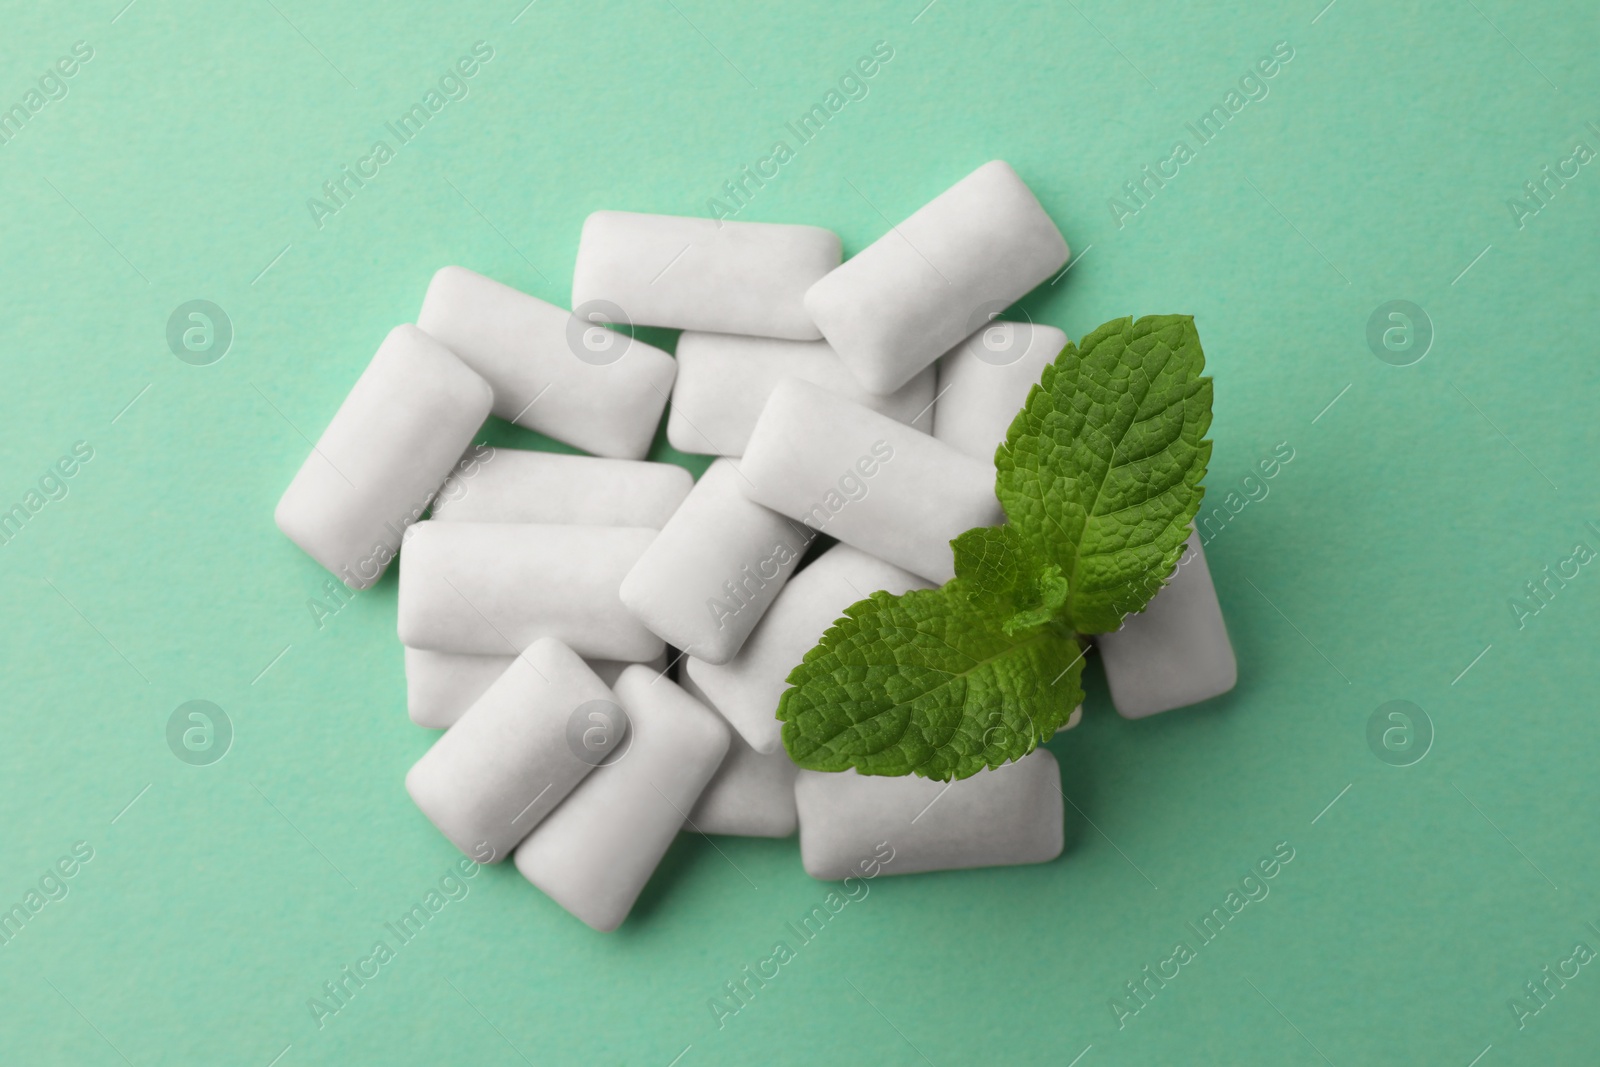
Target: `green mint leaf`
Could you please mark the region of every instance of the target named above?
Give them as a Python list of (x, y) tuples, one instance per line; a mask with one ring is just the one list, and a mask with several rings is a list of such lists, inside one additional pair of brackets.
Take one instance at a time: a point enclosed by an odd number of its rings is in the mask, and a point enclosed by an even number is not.
[(1003, 525), (992, 527), (979, 527), (968, 530), (951, 541), (955, 572), (963, 581), (970, 596), (1010, 596), (1022, 580), (1027, 561), (1023, 559), (1024, 545), (1014, 526)]
[(972, 528), (952, 541), (956, 574), (969, 601), (990, 597), (996, 601), (1003, 633), (1011, 634), (1050, 621), (1058, 614), (1068, 595), (1068, 584), (1058, 565), (1040, 563), (1014, 526)]
[(1027, 602), (1032, 605), (1016, 612), (1002, 624), (1002, 628), (1008, 635), (1052, 621), (1061, 613), (1070, 591), (1069, 584), (1058, 566), (1051, 564), (1046, 566), (1030, 581), (1031, 594)]
[(787, 751), (800, 767), (838, 772), (851, 767), (867, 775), (917, 775), (938, 780), (959, 779), (1019, 758), (1053, 735), (1081, 701), (1082, 646), (1070, 631), (1052, 621), (1008, 630), (1006, 624), (1016, 616), (1017, 575), (1003, 557), (987, 557), (986, 548), (1008, 543), (1005, 536), (965, 541), (963, 552), (980, 551), (973, 586), (960, 576), (940, 589), (912, 591), (897, 597), (881, 591), (851, 606), (790, 674), (777, 710)]
[(1201, 483), (1210, 455), (1212, 380), (1201, 376), (1205, 360), (1191, 316), (1169, 315), (1111, 321), (1091, 332), (1079, 346), (1069, 342), (1030, 394), (996, 456), (998, 495), (1020, 543), (1014, 558), (1057, 567), (1069, 587), (1059, 620), (1082, 635), (1115, 631), (1126, 614), (1143, 610), (1175, 569), (1204, 491)]
[(956, 577), (940, 589), (915, 591), (897, 597), (881, 591), (851, 606), (791, 673), (777, 711), (790, 757), (805, 768), (953, 780), (1020, 758), (1054, 733), (1082, 700), (1083, 635), (1114, 631), (1127, 613), (1143, 610), (1176, 566), (1204, 492), (1201, 483), (1210, 456), (1211, 384), (1192, 319), (1184, 315), (1112, 321), (1064, 349), (1033, 389), (996, 456), (997, 490), (1009, 522), (968, 531), (952, 541)]

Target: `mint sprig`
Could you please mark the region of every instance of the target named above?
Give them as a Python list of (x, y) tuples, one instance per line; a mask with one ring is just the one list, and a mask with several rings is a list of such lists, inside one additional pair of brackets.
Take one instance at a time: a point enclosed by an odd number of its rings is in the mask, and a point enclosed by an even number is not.
[(1174, 315), (1112, 320), (1064, 348), (1031, 391), (996, 455), (996, 490), (1008, 522), (968, 531), (952, 541), (956, 577), (942, 587), (894, 596), (879, 591), (851, 606), (791, 673), (778, 707), (785, 747), (797, 765), (817, 770), (959, 779), (1019, 758), (1053, 735), (1083, 698), (1080, 682), (1086, 635), (1116, 631), (1126, 614), (1142, 611), (1174, 571), (1205, 490), (1201, 484), (1209, 458), (1212, 385), (1192, 317)]
[(1200, 376), (1205, 360), (1191, 316), (1168, 315), (1114, 320), (1092, 331), (1078, 348), (1069, 342), (1032, 391), (996, 455), (998, 498), (1027, 548), (1040, 559), (1060, 567), (1070, 586), (1064, 619), (1081, 634), (1116, 631), (1126, 614), (1141, 611), (1175, 568), (1203, 494), (1201, 484), (1212, 447), (1204, 438), (1211, 421), (1212, 381)]

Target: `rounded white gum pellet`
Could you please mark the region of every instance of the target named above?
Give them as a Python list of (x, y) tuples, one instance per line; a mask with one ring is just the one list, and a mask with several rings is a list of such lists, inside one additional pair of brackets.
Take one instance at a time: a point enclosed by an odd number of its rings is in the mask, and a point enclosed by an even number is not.
[(1038, 748), (1020, 760), (949, 784), (913, 776), (887, 777), (800, 770), (796, 783), (802, 862), (808, 874), (823, 881), (863, 875), (862, 864), (877, 860), (883, 872), (890, 874), (1049, 862), (1063, 849), (1063, 799), (1056, 760), (1048, 750)]
[(612, 931), (623, 921), (726, 754), (730, 737), (728, 727), (719, 717), (659, 673), (638, 664), (623, 671), (614, 688), (629, 720), (627, 745), (599, 767), (516, 849), (515, 866), (531, 882), (573, 915), (597, 930)]
[(938, 399), (935, 407), (933, 436), (970, 456), (990, 464), (1034, 385), (1040, 382), (1044, 367), (1053, 362), (1068, 340), (1063, 330), (1037, 323), (994, 321), (967, 338), (941, 357), (938, 364)]
[(389, 332), (277, 504), (274, 520), (282, 532), (352, 589), (365, 589), (375, 583), (398, 551), (406, 528), (422, 515), (489, 412), (492, 396), (488, 384), (450, 351), (413, 326), (402, 325)]
[(955, 575), (950, 540), (971, 528), (999, 523), (1004, 517), (995, 494), (993, 466), (963, 454), (948, 445), (867, 408), (795, 378), (785, 378), (774, 388), (740, 461), (744, 492), (754, 501), (929, 580), (942, 583)]
[[(793, 781), (799, 769), (781, 747), (770, 753), (757, 753), (736, 731), (732, 731), (728, 753), (688, 817), (683, 830), (703, 834), (784, 838), (794, 833), (798, 824)], [(716, 711), (689, 675), (681, 680), (681, 688)]]
[(808, 340), (822, 336), (803, 305), (807, 289), (841, 262), (841, 242), (835, 233), (815, 226), (743, 222), (616, 211), (592, 213), (583, 224), (574, 271), (572, 299), (580, 314), (591, 306), (641, 325)]
[[(408, 713), (412, 722), (425, 728), (448, 729), (516, 661), (513, 655), (485, 655), (443, 652), (406, 647), (404, 651)], [(612, 685), (629, 662), (610, 660), (586, 660), (587, 664), (606, 685)], [(665, 652), (648, 663), (658, 670), (666, 669)]]
[(413, 526), (405, 542), (398, 597), (398, 635), (405, 646), (440, 651), (495, 655), (509, 654), (542, 637), (558, 637), (583, 657), (643, 662), (662, 653), (663, 641), (630, 615), (618, 597), (618, 586), (657, 534), (654, 530), (626, 527), (425, 521)]
[(464, 854), (480, 863), (499, 862), (606, 757), (626, 743), (626, 718), (615, 695), (571, 649), (551, 638), (532, 643), (408, 772), (405, 786), (418, 807)]
[(795, 376), (927, 433), (934, 427), (935, 369), (924, 370), (895, 392), (879, 396), (863, 389), (826, 341), (803, 342), (704, 332), (685, 332), (680, 336), (675, 353), (678, 369), (667, 419), (667, 438), (673, 447), (685, 452), (731, 456), (742, 455), (761, 409), (779, 380)]
[(633, 616), (668, 643), (708, 662), (725, 663), (736, 654), (797, 565), (814, 535), (811, 530), (748, 499), (740, 487), (744, 480), (734, 460), (720, 458), (711, 465), (620, 584), (619, 598)]
[(1005, 161), (992, 161), (976, 169), (811, 287), (804, 301), (818, 327), (865, 388), (882, 394), (894, 390), (1058, 270), (1070, 258), (1068, 244), (1026, 184)]
[(680, 505), (694, 483), (689, 471), (675, 464), (594, 457), (504, 448), (485, 448), (461, 462), (440, 489), (430, 516), (433, 520), (660, 528)]
[(897, 596), (911, 589), (929, 588), (929, 584), (921, 578), (842, 543), (831, 547), (796, 574), (780, 593), (736, 657), (723, 666), (688, 657), (683, 664), (684, 674), (711, 707), (724, 716), (757, 753), (767, 754), (781, 751), (781, 722), (774, 717), (789, 674), (850, 605), (881, 589)]
[(1141, 613), (1127, 615), (1120, 630), (1096, 638), (1113, 704), (1122, 717), (1134, 719), (1198, 703), (1230, 691), (1237, 683), (1237, 663), (1198, 533), (1192, 531), (1175, 573)]
[(611, 321), (600, 317), (580, 318), (566, 310), (461, 267), (449, 265), (433, 275), (418, 316), (418, 326), (454, 352), (494, 387), (494, 415), (600, 456), (642, 459), (652, 443), (677, 367), (671, 356), (657, 348), (605, 327)]

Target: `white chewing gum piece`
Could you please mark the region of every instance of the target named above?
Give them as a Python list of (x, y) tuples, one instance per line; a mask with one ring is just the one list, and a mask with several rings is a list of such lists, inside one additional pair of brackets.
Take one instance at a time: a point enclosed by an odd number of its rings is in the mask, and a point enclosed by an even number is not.
[(933, 436), (972, 457), (990, 464), (1034, 385), (1039, 383), (1045, 366), (1053, 362), (1068, 340), (1064, 332), (1054, 327), (1035, 323), (994, 321), (942, 356), (938, 364), (938, 395), (934, 418)]
[[(1038, 748), (1020, 760), (949, 784), (913, 776), (888, 777), (800, 770), (796, 782), (802, 861), (808, 874), (823, 881), (862, 875), (861, 864), (877, 856), (884, 873), (893, 874), (1049, 862), (1063, 849), (1063, 802), (1056, 759), (1048, 750)], [(885, 860), (881, 848), (888, 848), (891, 858)]]
[(1237, 663), (1198, 534), (1192, 531), (1175, 573), (1142, 613), (1127, 615), (1120, 630), (1096, 637), (1113, 704), (1122, 717), (1135, 719), (1198, 703), (1230, 691), (1237, 683)]
[[(624, 739), (626, 720), (613, 693), (573, 651), (552, 638), (532, 643), (408, 772), (405, 786), (418, 807), (464, 854), (480, 863), (499, 862)], [(604, 718), (610, 728), (602, 739), (592, 732), (590, 709)]]
[(994, 467), (888, 417), (795, 378), (785, 378), (773, 390), (740, 463), (746, 495), (757, 502), (933, 582), (942, 583), (955, 575), (950, 540), (973, 527), (997, 524), (1004, 517), (994, 491)]
[(566, 310), (461, 267), (449, 265), (433, 275), (418, 316), (418, 326), (454, 352), (494, 387), (494, 415), (600, 456), (642, 460), (651, 445), (676, 372), (676, 362), (664, 351), (606, 327), (602, 319), (581, 319)]
[(607, 317), (642, 325), (807, 340), (822, 336), (804, 306), (805, 291), (841, 262), (841, 243), (835, 233), (815, 226), (744, 222), (616, 211), (591, 213), (583, 225), (574, 271), (572, 299), (580, 314), (592, 308)]
[(621, 583), (619, 597), (633, 616), (668, 643), (708, 662), (725, 663), (735, 655), (793, 571), (814, 535), (810, 529), (749, 500), (741, 489), (743, 479), (734, 460), (720, 458), (712, 464)]
[(657, 534), (642, 528), (426, 521), (412, 526), (403, 553), (398, 599), (398, 635), (403, 645), (439, 651), (505, 656), (542, 637), (558, 637), (585, 658), (648, 661), (663, 652), (663, 642), (628, 613), (617, 594), (622, 580)]
[(668, 679), (642, 665), (624, 669), (614, 689), (628, 715), (627, 746), (595, 770), (516, 850), (514, 863), (524, 877), (576, 917), (600, 932), (613, 930), (622, 923), (727, 752), (731, 732), (724, 721)]
[(421, 516), (489, 413), (492, 398), (488, 383), (444, 347), (413, 326), (403, 325), (389, 332), (277, 504), (274, 520), (282, 532), (352, 589), (366, 589), (376, 582), (399, 549), (405, 529)]
[(1004, 161), (992, 161), (976, 169), (811, 287), (804, 301), (815, 322), (865, 389), (878, 393), (892, 392), (959, 342), (995, 317), (1066, 264), (1070, 254), (1066, 240), (1022, 179)]

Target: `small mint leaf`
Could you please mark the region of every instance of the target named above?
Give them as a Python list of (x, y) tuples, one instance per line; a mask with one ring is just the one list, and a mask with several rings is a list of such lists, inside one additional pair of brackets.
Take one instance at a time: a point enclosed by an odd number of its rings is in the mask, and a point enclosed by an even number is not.
[(969, 602), (985, 598), (995, 601), (996, 615), (1004, 632), (1009, 635), (1051, 621), (1058, 614), (1068, 595), (1068, 585), (1058, 566), (1041, 564), (1031, 553), (1014, 526), (1002, 525), (970, 529), (952, 541), (956, 575)]
[(1057, 565), (1070, 587), (1061, 620), (1083, 635), (1116, 631), (1127, 613), (1142, 611), (1175, 569), (1204, 491), (1201, 483), (1210, 456), (1211, 380), (1201, 376), (1205, 359), (1191, 316), (1168, 315), (1114, 320), (1094, 330), (1078, 346), (1069, 342), (1029, 395), (996, 456), (997, 494), (1022, 544), (1020, 557)]
[(881, 591), (851, 606), (791, 673), (777, 710), (787, 751), (799, 766), (822, 771), (856, 770), (866, 775), (917, 775), (938, 780), (960, 779), (1024, 756), (1063, 725), (1083, 697), (1079, 683), (1084, 655), (1077, 639), (1055, 622), (1007, 633), (1003, 625), (1012, 612), (1003, 593), (974, 591), (959, 577), (940, 589), (912, 591), (897, 597)]
[(1022, 578), (1024, 566), (1022, 540), (1015, 529), (1007, 525), (970, 529), (951, 541), (956, 575), (962, 579), (969, 595), (1009, 597)]
[(1028, 600), (1036, 606), (1016, 612), (1001, 625), (1005, 633), (1013, 634), (1033, 626), (1041, 625), (1056, 618), (1067, 599), (1070, 586), (1056, 565), (1048, 565), (1031, 582), (1031, 596)]

